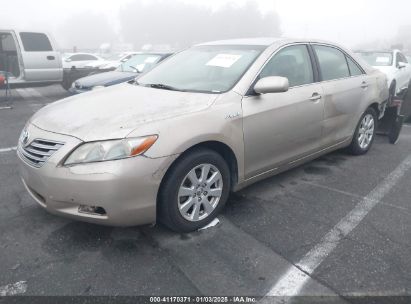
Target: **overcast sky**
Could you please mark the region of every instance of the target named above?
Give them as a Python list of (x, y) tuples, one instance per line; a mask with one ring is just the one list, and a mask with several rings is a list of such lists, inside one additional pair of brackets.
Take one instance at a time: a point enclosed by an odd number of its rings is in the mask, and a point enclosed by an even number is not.
[[(407, 0), (313, 0), (309, 1), (303, 0), (255, 0), (262, 12), (276, 11), (280, 18), (283, 36), (296, 37), (313, 37), (336, 41), (351, 47), (366, 41), (390, 39), (396, 36), (398, 29), (401, 25), (411, 24), (411, 1)], [(134, 0), (67, 0), (63, 1), (51, 0), (0, 0), (0, 28), (9, 28), (16, 27), (26, 29), (46, 29), (53, 32), (71, 16), (83, 12), (94, 12), (108, 16), (111, 24), (115, 30), (119, 28), (118, 13), (121, 7)], [(242, 6), (247, 0), (164, 0), (168, 2), (179, 2), (193, 3), (216, 10), (220, 7), (229, 4)]]

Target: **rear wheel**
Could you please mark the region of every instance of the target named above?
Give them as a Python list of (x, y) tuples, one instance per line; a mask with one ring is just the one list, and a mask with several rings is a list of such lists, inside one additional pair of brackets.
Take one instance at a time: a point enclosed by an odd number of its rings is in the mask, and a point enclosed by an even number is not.
[(159, 220), (168, 227), (173, 230), (179, 232), (188, 232), (196, 230), (210, 223), (218, 214), (226, 203), (230, 190), (230, 174), (228, 166), (222, 156), (212, 150), (204, 149), (200, 149), (190, 152), (177, 161), (166, 175), (159, 193)]
[(362, 116), (358, 124), (353, 138), (351, 143), (349, 147), (350, 152), (355, 155), (361, 155), (367, 153), (371, 147), (375, 137), (377, 125), (377, 116), (376, 111), (372, 108), (368, 108)]

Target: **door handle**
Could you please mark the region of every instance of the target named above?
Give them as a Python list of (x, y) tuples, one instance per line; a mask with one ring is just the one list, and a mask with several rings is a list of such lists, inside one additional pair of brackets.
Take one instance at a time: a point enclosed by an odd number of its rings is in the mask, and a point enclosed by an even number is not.
[(321, 95), (317, 93), (313, 93), (312, 97), (308, 99), (311, 101), (314, 101), (315, 102), (321, 99), (322, 97)]
[(55, 60), (55, 56), (47, 56), (47, 60)]
[(362, 81), (361, 88), (366, 89), (364, 88), (368, 88), (369, 85), (364, 81), (363, 83)]

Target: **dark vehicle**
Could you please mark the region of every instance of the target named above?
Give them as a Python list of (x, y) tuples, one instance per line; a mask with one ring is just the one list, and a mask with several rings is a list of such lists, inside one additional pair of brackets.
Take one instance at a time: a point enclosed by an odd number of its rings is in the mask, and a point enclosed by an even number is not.
[(135, 55), (125, 62), (121, 64), (118, 68), (113, 71), (91, 75), (79, 79), (74, 82), (69, 90), (73, 94), (77, 94), (96, 89), (102, 88), (121, 83), (129, 81), (135, 78), (137, 75), (147, 71), (163, 60), (171, 55), (171, 53), (142, 53)]

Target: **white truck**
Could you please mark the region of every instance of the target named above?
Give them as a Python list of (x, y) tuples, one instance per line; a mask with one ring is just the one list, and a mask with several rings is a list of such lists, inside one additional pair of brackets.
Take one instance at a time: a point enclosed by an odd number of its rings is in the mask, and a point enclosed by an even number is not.
[(27, 86), (44, 84), (63, 83), (63, 70), (61, 56), (57, 49), (54, 40), (47, 34), (42, 32), (38, 32), (11, 30), (6, 30), (0, 29), (0, 73), (7, 77), (10, 85), (23, 86)]

